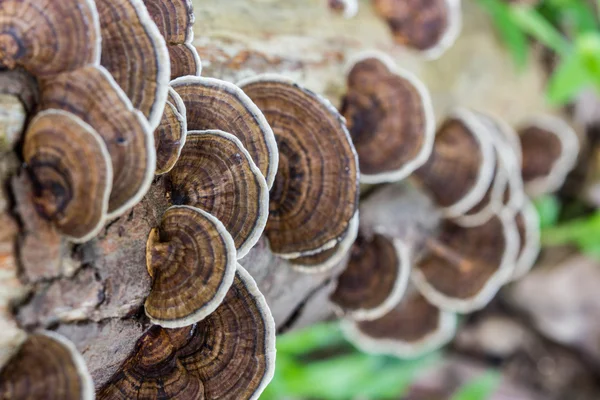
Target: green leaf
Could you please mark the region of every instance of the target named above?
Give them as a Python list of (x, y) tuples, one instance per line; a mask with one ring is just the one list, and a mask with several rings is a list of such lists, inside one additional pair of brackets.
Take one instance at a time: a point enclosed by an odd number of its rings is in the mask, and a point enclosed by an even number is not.
[(555, 225), (558, 220), (559, 215), (561, 210), (561, 206), (560, 202), (556, 196), (550, 195), (545, 195), (535, 200), (535, 206), (539, 216), (541, 229), (547, 228)]
[(547, 20), (534, 8), (515, 5), (509, 7), (511, 16), (515, 22), (523, 31), (531, 36), (560, 55), (565, 55), (569, 53), (571, 46), (570, 42)]
[(488, 400), (500, 384), (501, 379), (501, 375), (495, 371), (491, 371), (468, 383), (462, 387), (452, 396), (451, 400)]
[(303, 330), (293, 332), (278, 336), (276, 346), (279, 353), (294, 355), (305, 355), (316, 350), (327, 347), (346, 343), (338, 324), (338, 322), (315, 325)]
[(569, 102), (584, 88), (592, 85), (593, 82), (583, 61), (577, 54), (573, 54), (564, 57), (550, 78), (546, 91), (546, 100), (553, 105), (563, 105)]
[(528, 52), (528, 47), (527, 38), (518, 25), (514, 21), (507, 5), (499, 0), (479, 0), (480, 5), (487, 11), (497, 29), (502, 40), (509, 51), (517, 67), (521, 68), (526, 65)]

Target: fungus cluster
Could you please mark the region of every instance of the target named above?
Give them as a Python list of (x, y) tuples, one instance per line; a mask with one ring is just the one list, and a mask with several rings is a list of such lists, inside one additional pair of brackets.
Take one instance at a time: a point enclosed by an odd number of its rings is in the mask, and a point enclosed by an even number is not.
[[(503, 285), (522, 276), (533, 266), (539, 250), (539, 222), (529, 197), (556, 190), (574, 165), (578, 150), (577, 135), (558, 117), (534, 117), (515, 130), (498, 118), (481, 111), (457, 109), (438, 124), (436, 131), (428, 93), (415, 77), (399, 70), (383, 55), (371, 53), (355, 59), (347, 78), (347, 93), (343, 99), (341, 109), (355, 143), (365, 183), (388, 183), (361, 203), (361, 216), (357, 239), (351, 247), (348, 260), (330, 297), (334, 309), (343, 319), (343, 327), (349, 339), (366, 351), (412, 357), (445, 344), (454, 336), (457, 313), (468, 313), (484, 307)], [(389, 214), (396, 212), (394, 204), (398, 199), (391, 184), (406, 178), (429, 198), (441, 219), (433, 229), (421, 228), (401, 234)], [(384, 197), (391, 206), (381, 210), (381, 203), (377, 197)]]

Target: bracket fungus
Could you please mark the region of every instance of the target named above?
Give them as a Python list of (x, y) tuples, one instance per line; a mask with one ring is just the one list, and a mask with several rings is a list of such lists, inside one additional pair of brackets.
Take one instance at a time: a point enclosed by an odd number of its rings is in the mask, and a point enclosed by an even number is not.
[(427, 238), (425, 245), (425, 253), (421, 259), (415, 263), (412, 280), (419, 290), (432, 304), (449, 311), (467, 313), (481, 308), (486, 305), (513, 273), (519, 249), (519, 235), (514, 218), (502, 212), (481, 225), (473, 227), (463, 227), (449, 220), (444, 220), (437, 236)]
[(331, 294), (330, 299), (338, 314), (354, 320), (372, 320), (382, 317), (398, 304), (406, 290), (411, 270), (411, 258), (409, 248), (399, 240), (389, 238), (380, 234), (375, 234), (370, 238), (360, 235), (352, 247), (350, 258), (345, 269), (337, 279), (337, 285), (335, 291)]
[(272, 185), (277, 171), (279, 157), (273, 132), (261, 111), (240, 88), (233, 84), (213, 78), (195, 77), (186, 76), (173, 80), (171, 85), (183, 100), (187, 111), (186, 115), (188, 130), (195, 131), (214, 129), (230, 133), (239, 139), (265, 178), (270, 189)]
[(361, 183), (377, 183), (401, 180), (410, 174), (428, 159), (432, 149), (435, 133), (435, 122), (432, 105), (428, 90), (413, 74), (396, 67), (395, 62), (383, 53), (368, 53), (359, 56), (351, 68), (347, 79), (348, 91), (343, 99), (341, 111), (347, 122), (349, 131), (358, 154), (361, 173)]
[(428, 58), (437, 58), (453, 45), (460, 32), (462, 25), (461, 7), (460, 0), (371, 0), (376, 11), (388, 24), (397, 43), (420, 52)]
[(172, 330), (153, 327), (139, 340), (134, 352), (98, 395), (98, 399), (143, 399), (147, 398), (166, 399), (257, 399), (273, 377), (275, 357), (275, 326), (266, 302), (252, 278), (239, 264), (233, 284), (219, 307), (211, 314), (193, 326)]
[(401, 358), (415, 358), (441, 347), (451, 341), (455, 334), (457, 323), (457, 317), (454, 313), (438, 308), (430, 303), (416, 290), (414, 286), (410, 286), (404, 297), (394, 308), (378, 319), (366, 321), (343, 320), (342, 325), (342, 331), (348, 339), (363, 351), (376, 354), (391, 354)]
[(448, 217), (456, 217), (462, 215), (477, 205), (484, 197), (493, 180), (496, 164), (496, 156), (493, 144), (488, 135), (484, 125), (473, 113), (465, 109), (457, 109), (439, 126), (435, 139), (431, 156), (424, 165), (415, 171), (413, 177), (419, 185), (423, 186), (444, 214)]
[(357, 156), (342, 117), (327, 100), (283, 77), (274, 75), (261, 75), (239, 83), (240, 86), (264, 114), (275, 135), (280, 156), (278, 170), (270, 195), (270, 213), (265, 232), (269, 240), (272, 251), (283, 258), (292, 259), (316, 254), (332, 248), (342, 240), (357, 210), (359, 170)]
[(151, 291), (145, 302), (145, 312), (153, 323), (169, 328), (178, 328), (187, 326), (197, 322), (212, 312), (222, 301), (233, 280), (236, 267), (236, 256), (235, 245), (231, 236), (220, 221), (205, 211), (189, 206), (174, 206), (165, 211), (159, 228), (155, 228), (150, 232), (147, 243), (146, 255), (148, 271), (153, 280)]
[(202, 67), (200, 58), (196, 49), (192, 44), (194, 37), (193, 28), (195, 17), (191, 0), (144, 0), (144, 3), (150, 15), (167, 43), (170, 61), (171, 80), (186, 75), (200, 75)]
[[(185, 114), (185, 107), (183, 114), (179, 112), (181, 108), (167, 100), (161, 121), (154, 133), (154, 139), (156, 151), (156, 169), (155, 173), (158, 175), (163, 174), (171, 170), (179, 158), (182, 149), (185, 144), (187, 133), (187, 124)], [(170, 94), (169, 99), (173, 96)]]
[(94, 384), (83, 359), (72, 343), (62, 336), (50, 331), (44, 331), (29, 336), (15, 355), (0, 372), (0, 399), (25, 399), (70, 400), (94, 400)]
[(170, 67), (169, 55), (165, 41), (149, 14), (142, 0), (95, 0), (99, 15), (102, 43), (101, 64), (107, 69), (131, 101), (134, 107), (142, 112), (153, 130), (159, 125), (167, 96), (167, 92), (171, 74)]
[(142, 199), (147, 191), (154, 175), (156, 156), (152, 131), (143, 115), (135, 109), (105, 68), (99, 66), (90, 66), (71, 72), (64, 73), (41, 83), (41, 109), (62, 109), (74, 114), (94, 128), (105, 142), (111, 159), (114, 173), (108, 211), (108, 218), (118, 217)]
[(239, 140), (234, 136), (225, 132), (213, 130), (209, 131), (189, 131), (178, 161), (173, 168), (166, 176), (165, 183), (171, 203), (177, 205), (189, 205), (209, 212), (222, 222), (234, 240), (238, 258), (244, 257), (260, 238), (268, 218), (268, 201), (269, 195), (266, 181)]
[(95, 236), (103, 226), (105, 220), (112, 181), (112, 168), (108, 151), (98, 133), (91, 127), (73, 114), (57, 110), (47, 110), (37, 114), (28, 126), (23, 152), (24, 160), (34, 186), (34, 198), (32, 199), (39, 214), (49, 221), (66, 237), (75, 242), (84, 242)]
[(557, 190), (563, 183), (568, 173), (574, 168), (579, 152), (579, 140), (573, 129), (564, 121), (557, 117), (549, 115), (539, 115), (532, 118), (520, 126), (518, 130), (522, 151), (522, 173), (526, 191), (531, 196), (537, 196)]
[(509, 280), (515, 280), (519, 279), (529, 272), (533, 266), (540, 252), (540, 235), (541, 237), (539, 216), (532, 202), (527, 199), (516, 215), (515, 219), (520, 239), (520, 245), (515, 268), (512, 276)]

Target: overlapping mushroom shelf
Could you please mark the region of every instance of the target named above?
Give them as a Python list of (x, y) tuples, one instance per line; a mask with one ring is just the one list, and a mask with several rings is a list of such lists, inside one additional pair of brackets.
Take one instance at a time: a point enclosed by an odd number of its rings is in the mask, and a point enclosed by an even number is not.
[[(356, 57), (348, 69), (347, 90), (341, 107), (356, 145), (364, 183), (388, 183), (372, 190), (361, 200), (358, 236), (351, 247), (335, 289), (330, 296), (330, 302), (343, 321), (344, 331), (349, 339), (366, 351), (410, 358), (446, 344), (454, 335), (457, 313), (470, 313), (487, 305), (503, 285), (524, 275), (533, 265), (539, 251), (539, 220), (529, 197), (556, 190), (574, 166), (578, 151), (578, 137), (561, 118), (550, 116), (533, 117), (516, 130), (497, 117), (484, 112), (458, 108), (448, 115), (432, 130), (435, 124), (428, 92), (415, 76), (399, 69), (383, 54), (367, 53)], [(424, 196), (434, 220), (430, 225), (413, 226), (402, 199), (406, 196), (406, 185)], [(407, 183), (396, 183), (406, 178)]]

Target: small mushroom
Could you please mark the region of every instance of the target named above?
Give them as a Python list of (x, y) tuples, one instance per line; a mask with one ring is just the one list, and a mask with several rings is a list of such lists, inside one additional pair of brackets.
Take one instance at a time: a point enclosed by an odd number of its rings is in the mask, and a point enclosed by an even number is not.
[(275, 325), (267, 304), (252, 278), (239, 264), (233, 284), (220, 306), (203, 320), (190, 327), (172, 330), (154, 327), (139, 340), (134, 353), (99, 393), (98, 399), (156, 398), (161, 399), (257, 399), (273, 377), (275, 362)]
[(36, 399), (59, 400), (94, 400), (94, 386), (84, 360), (71, 342), (54, 332), (45, 331), (29, 336), (16, 354), (0, 372), (0, 399)]
[(549, 115), (540, 115), (532, 118), (521, 126), (518, 130), (522, 151), (522, 174), (525, 185), (526, 192), (534, 197), (557, 190), (564, 182), (567, 175), (575, 166), (579, 151), (579, 140), (573, 129), (564, 121), (557, 117)]
[(427, 191), (444, 214), (448, 217), (458, 217), (475, 207), (484, 197), (493, 180), (496, 163), (496, 157), (493, 144), (483, 123), (471, 112), (465, 109), (458, 109), (442, 123), (437, 132), (431, 155), (425, 164), (414, 172), (413, 179)]
[(145, 312), (153, 323), (169, 328), (177, 328), (194, 324), (215, 310), (222, 301), (233, 280), (236, 267), (236, 256), (235, 245), (231, 236), (219, 220), (205, 211), (189, 206), (174, 206), (165, 211), (159, 228), (155, 228), (150, 232), (147, 243), (146, 255), (148, 271), (153, 280), (151, 291), (145, 302)]
[(331, 294), (330, 299), (338, 314), (345, 316), (354, 320), (371, 320), (380, 318), (392, 310), (400, 301), (406, 290), (411, 270), (410, 250), (404, 243), (399, 240), (389, 238), (380, 234), (375, 234), (370, 238), (360, 235), (352, 247), (350, 259), (343, 273), (338, 277), (335, 291)]
[(418, 51), (428, 58), (439, 58), (448, 48), (453, 45), (461, 30), (462, 22), (460, 0), (371, 0), (376, 11), (388, 24), (393, 34), (395, 41), (399, 44)]
[(201, 130), (216, 129), (231, 133), (239, 139), (254, 161), (267, 181), (268, 187), (271, 189), (277, 168), (279, 158), (275, 139), (272, 130), (261, 111), (240, 88), (233, 84), (213, 78), (195, 77), (186, 76), (174, 80), (171, 85), (183, 100), (187, 111), (187, 122), (189, 130)]
[(94, 128), (103, 139), (110, 155), (114, 172), (112, 190), (110, 194), (108, 218), (113, 218), (122, 214), (138, 202), (146, 194), (154, 175), (156, 159), (152, 130), (141, 113), (133, 108), (131, 103), (107, 71), (101, 66), (89, 66), (72, 72), (62, 74), (41, 83), (41, 109), (62, 109), (74, 114)]
[(518, 280), (530, 271), (535, 263), (540, 251), (540, 225), (539, 216), (532, 202), (528, 200), (526, 200), (516, 216), (515, 219), (520, 239), (520, 246), (515, 269), (510, 280)]
[(359, 7), (358, 0), (327, 0), (329, 8), (333, 11), (342, 14), (343, 17), (349, 19), (354, 17), (358, 13)]
[(95, 0), (99, 15), (102, 38), (102, 45), (101, 64), (108, 70), (131, 101), (134, 107), (142, 112), (153, 130), (159, 125), (165, 104), (170, 76), (170, 66), (169, 55), (165, 41), (149, 14), (142, 0)]
[(393, 60), (383, 53), (370, 52), (359, 56), (358, 61), (354, 63), (348, 75), (348, 91), (343, 100), (341, 112), (346, 119), (349, 131), (358, 154), (361, 173), (361, 183), (377, 183), (401, 180), (425, 163), (431, 154), (435, 133), (435, 121), (430, 97), (426, 88), (413, 74), (401, 69), (397, 68)]
[(101, 138), (93, 128), (73, 114), (58, 110), (47, 110), (39, 113), (31, 122), (25, 135), (23, 154), (27, 169), (33, 182), (34, 194), (33, 201), (39, 214), (44, 218), (51, 221), (64, 236), (75, 242), (84, 242), (95, 236), (103, 226), (106, 216), (112, 180), (112, 171), (109, 153)]
[(270, 195), (270, 213), (265, 232), (269, 240), (272, 251), (282, 257), (290, 259), (316, 254), (332, 248), (342, 240), (357, 209), (359, 190), (358, 185), (359, 173), (357, 156), (342, 117), (328, 101), (312, 92), (303, 88), (286, 78), (274, 75), (263, 75), (240, 82), (240, 86), (256, 104), (263, 113), (274, 131), (280, 155), (278, 172)]
[(289, 260), (292, 268), (305, 273), (318, 273), (327, 271), (335, 267), (347, 256), (350, 249), (357, 238), (359, 223), (358, 211), (350, 222), (349, 227), (338, 244), (332, 248), (313, 255), (301, 257)]
[(177, 161), (185, 142), (187, 134), (187, 124), (185, 114), (180, 114), (177, 107), (169, 101), (167, 101), (160, 124), (154, 132), (154, 139), (156, 151), (156, 169), (155, 174), (159, 175), (167, 172), (171, 170)]
[(191, 0), (143, 0), (151, 17), (156, 24), (160, 32), (166, 40), (170, 57), (171, 73), (171, 79), (187, 75), (200, 75), (201, 71), (201, 61), (196, 49), (192, 44), (194, 37), (193, 26), (195, 19)]
[(177, 205), (188, 205), (202, 209), (212, 214), (223, 223), (235, 242), (238, 258), (243, 258), (259, 239), (265, 227), (268, 216), (268, 202), (269, 194), (266, 181), (239, 140), (229, 133), (214, 130), (212, 131), (189, 131), (178, 161), (171, 171), (167, 174), (165, 182), (171, 203)]
[(89, 64), (97, 64), (100, 59), (100, 48), (101, 38), (96, 5), (90, 0), (75, 2), (71, 0), (3, 0), (0, 4), (0, 68), (13, 69), (19, 65), (35, 77), (48, 77), (61, 72), (74, 70)]
[(415, 358), (439, 348), (451, 341), (456, 332), (457, 318), (455, 314), (436, 307), (429, 302), (411, 285), (401, 301), (389, 312), (377, 319), (368, 321), (358, 321), (346, 320), (342, 322), (342, 331), (349, 340), (361, 350), (368, 353), (393, 355), (402, 358)]
[(514, 217), (501, 213), (479, 226), (465, 228), (449, 220), (444, 220), (437, 236), (426, 238), (426, 253), (415, 265), (411, 279), (429, 302), (445, 310), (466, 313), (482, 308), (490, 301), (504, 283), (512, 276), (519, 249), (519, 236)]

